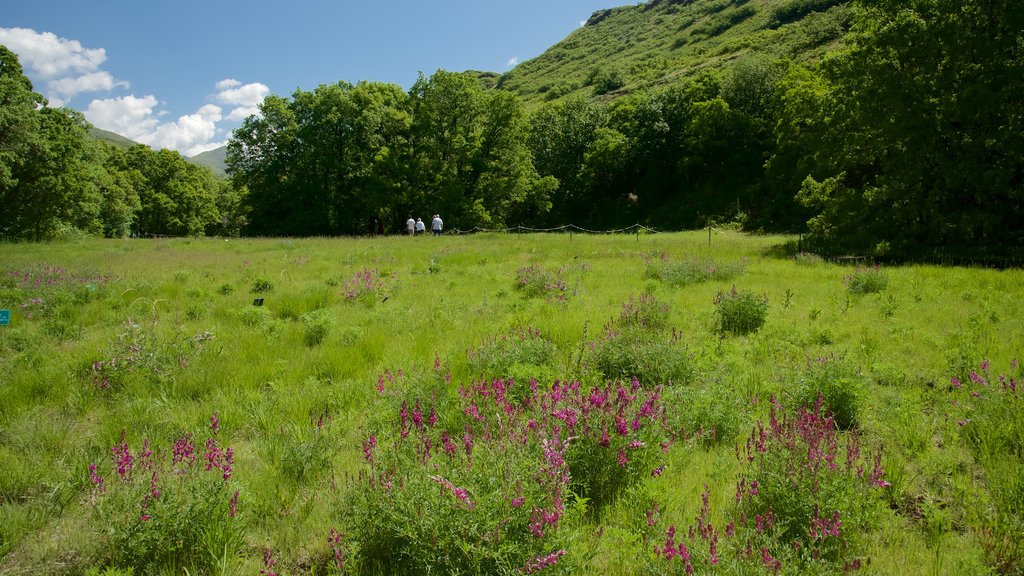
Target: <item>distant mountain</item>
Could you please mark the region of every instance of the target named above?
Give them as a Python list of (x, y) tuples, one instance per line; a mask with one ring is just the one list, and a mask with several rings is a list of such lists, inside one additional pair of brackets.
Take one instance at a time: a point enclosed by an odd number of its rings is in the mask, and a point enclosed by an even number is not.
[(194, 156), (186, 159), (191, 163), (209, 168), (218, 178), (222, 178), (226, 177), (226, 146), (222, 146), (217, 148)]
[(516, 93), (531, 107), (572, 94), (609, 98), (632, 92), (642, 92), (707, 69), (722, 68), (739, 59), (754, 55), (803, 61), (817, 59), (841, 42), (849, 28), (852, 13), (845, 0), (651, 0), (645, 3), (596, 11), (584, 25), (537, 57), (522, 63), (501, 77), (495, 86)]

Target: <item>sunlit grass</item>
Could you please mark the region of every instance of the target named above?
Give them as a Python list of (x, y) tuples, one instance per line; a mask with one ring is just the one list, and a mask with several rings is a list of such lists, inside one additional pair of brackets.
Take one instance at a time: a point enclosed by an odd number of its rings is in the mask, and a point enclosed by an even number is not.
[[(683, 527), (696, 515), (705, 482), (710, 486), (714, 513), (725, 519), (740, 466), (733, 452), (757, 419), (766, 419), (769, 397), (785, 398), (813, 359), (840, 356), (865, 379), (858, 429), (866, 446), (885, 446), (885, 466), (895, 485), (886, 498), (893, 508), (869, 539), (873, 568), (925, 574), (976, 570), (985, 563), (980, 520), (971, 502), (990, 502), (970, 454), (948, 430), (948, 377), (987, 359), (1002, 369), (1024, 354), (1024, 272), (909, 265), (886, 268), (887, 287), (879, 293), (851, 294), (842, 280), (854, 268), (827, 262), (798, 262), (780, 248), (789, 238), (703, 232), (631, 235), (499, 234), (434, 238), (80, 241), (34, 245), (4, 245), (0, 274), (45, 264), (115, 276), (107, 287), (29, 318), (19, 306), (32, 289), (13, 290), (7, 277), (0, 279), (0, 307), (14, 311), (12, 325), (0, 328), (0, 460), (8, 463), (0, 471), (0, 572), (78, 573), (93, 565), (97, 553), (88, 537), (88, 464), (110, 462), (110, 449), (124, 429), (131, 442), (201, 429), (217, 411), (226, 438), (237, 451), (235, 478), (250, 519), (237, 573), (258, 573), (266, 545), (289, 574), (306, 572), (313, 556), (326, 554), (325, 535), (337, 523), (335, 490), (361, 471), (360, 443), (382, 416), (370, 412), (378, 375), (390, 371), (429, 372), (437, 359), (452, 374), (451, 392), (474, 379), (508, 374), (475, 374), (466, 352), (516, 329), (534, 328), (554, 345), (547, 377), (595, 379), (593, 346), (618, 319), (624, 303), (648, 293), (668, 307), (663, 329), (653, 337), (669, 341), (674, 330), (692, 358), (694, 376), (686, 391), (725, 395), (738, 426), (736, 437), (697, 444), (678, 443), (667, 453), (664, 474), (649, 479), (611, 505), (601, 518), (572, 526), (578, 573), (637, 574), (642, 501), (657, 500), (665, 518)], [(646, 258), (660, 256), (746, 262), (745, 270), (729, 279), (676, 287), (645, 276)], [(93, 383), (93, 364), (122, 349), (128, 320), (146, 329), (164, 359), (131, 369), (118, 384), (102, 390)], [(768, 312), (762, 329), (742, 337), (715, 333), (714, 297), (733, 288), (768, 297)], [(560, 300), (523, 294), (516, 287), (516, 270), (532, 264), (561, 274), (571, 296)], [(375, 270), (386, 286), (370, 296), (350, 301), (343, 292), (345, 283), (361, 270)], [(295, 468), (295, 456), (310, 448), (320, 416), (325, 416), (326, 463)], [(310, 341), (307, 313), (329, 316), (330, 324), (316, 342)], [(69, 526), (80, 530), (60, 555), (54, 551), (53, 536)], [(185, 341), (208, 330), (213, 335), (200, 352), (185, 355)], [(253, 284), (262, 279), (273, 289), (253, 294)]]

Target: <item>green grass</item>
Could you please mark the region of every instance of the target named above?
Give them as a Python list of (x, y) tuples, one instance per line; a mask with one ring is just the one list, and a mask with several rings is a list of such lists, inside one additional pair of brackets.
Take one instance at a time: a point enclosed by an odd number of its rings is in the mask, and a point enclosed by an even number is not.
[[(883, 447), (887, 480), (885, 515), (864, 538), (862, 554), (877, 573), (982, 573), (995, 562), (985, 536), (1004, 494), (987, 480), (992, 454), (980, 461), (957, 427), (949, 381), (988, 359), (994, 374), (1010, 374), (1010, 362), (1024, 355), (1024, 271), (924, 266), (885, 267), (888, 286), (881, 293), (851, 294), (842, 280), (854, 269), (826, 262), (797, 261), (782, 248), (793, 239), (721, 231), (709, 242), (706, 232), (643, 235), (481, 235), (461, 237), (282, 240), (83, 240), (65, 243), (4, 245), (0, 268), (0, 308), (12, 309), (12, 325), (0, 328), (0, 560), (0, 573), (74, 574), (103, 567), (103, 542), (91, 517), (89, 463), (110, 467), (110, 450), (124, 431), (134, 450), (146, 436), (166, 443), (185, 431), (205, 432), (211, 414), (219, 412), (222, 442), (236, 450), (233, 478), (245, 519), (244, 544), (230, 564), (230, 573), (253, 574), (264, 566), (264, 547), (272, 550), (277, 572), (321, 574), (329, 559), (326, 535), (341, 522), (339, 495), (363, 468), (362, 440), (389, 415), (374, 412), (377, 378), (387, 370), (429, 375), (437, 358), (452, 375), (447, 394), (493, 370), (486, 378), (528, 375), (599, 382), (591, 347), (619, 322), (624, 304), (644, 293), (654, 295), (667, 316), (647, 333), (652, 342), (676, 340), (694, 374), (665, 393), (690, 411), (676, 420), (678, 426), (717, 425), (728, 435), (703, 442), (677, 442), (665, 455), (665, 473), (632, 486), (595, 516), (584, 516), (561, 527), (573, 573), (644, 574), (643, 511), (656, 499), (665, 522), (685, 526), (697, 515), (705, 482), (710, 487), (713, 519), (725, 521), (742, 466), (733, 455), (757, 419), (766, 419), (770, 396), (784, 401), (809, 383), (808, 365), (820, 358), (841, 358), (846, 372), (857, 376), (857, 429), (864, 447)], [(722, 337), (716, 330), (715, 296), (733, 287), (768, 297), (769, 309), (764, 327), (748, 335)], [(645, 275), (651, 255), (665, 255), (675, 261), (745, 262), (745, 272), (730, 279), (677, 286)], [(139, 326), (154, 354), (122, 371), (107, 390), (93, 384), (93, 363), (126, 348), (127, 320)], [(532, 367), (515, 356), (534, 357), (513, 347), (486, 363), (466, 351), (495, 350), (495, 338), (537, 329), (544, 340), (543, 365)], [(528, 266), (563, 272), (572, 296), (558, 300), (516, 289), (516, 272)], [(94, 291), (75, 279), (46, 289), (20, 285), (10, 273), (35, 270), (46, 263), (79, 276), (111, 275)], [(375, 270), (388, 286), (349, 302), (344, 286), (357, 272)], [(189, 339), (209, 331), (214, 335), (199, 351), (189, 348)], [(255, 282), (272, 284), (273, 290), (250, 293)], [(47, 300), (37, 308), (20, 306), (37, 297)]]
[[(531, 107), (572, 94), (610, 98), (629, 93), (642, 93), (703, 71), (723, 69), (750, 55), (797, 61), (814, 61), (841, 43), (848, 27), (851, 11), (844, 1), (808, 2), (804, 0), (696, 0), (691, 2), (649, 2), (598, 11), (588, 22), (537, 57), (523, 62), (502, 76), (497, 85), (518, 94)], [(783, 23), (775, 15), (797, 5), (806, 6), (805, 10), (791, 10)], [(613, 75), (619, 80), (608, 86), (601, 80)]]

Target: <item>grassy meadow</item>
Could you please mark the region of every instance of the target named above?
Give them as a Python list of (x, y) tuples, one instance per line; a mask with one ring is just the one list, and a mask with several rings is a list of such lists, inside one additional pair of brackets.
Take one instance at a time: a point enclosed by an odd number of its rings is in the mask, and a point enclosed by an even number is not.
[(1024, 271), (915, 265), (874, 268), (860, 261), (832, 262), (792, 251), (795, 239), (723, 231), (640, 235), (488, 234), (434, 238), (86, 240), (1, 247), (0, 306), (13, 314), (0, 333), (0, 574), (110, 574), (565, 573), (569, 574), (800, 573), (957, 574), (1024, 573), (1024, 482), (1019, 477), (1024, 416), (1016, 388), (1024, 349)]

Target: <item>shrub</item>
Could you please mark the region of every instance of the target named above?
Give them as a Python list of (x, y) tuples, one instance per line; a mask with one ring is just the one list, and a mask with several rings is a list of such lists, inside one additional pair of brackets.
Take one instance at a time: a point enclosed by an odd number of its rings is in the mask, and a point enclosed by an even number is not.
[(320, 309), (304, 314), (299, 318), (303, 326), (303, 341), (306, 346), (311, 347), (318, 346), (324, 342), (334, 327), (335, 321), (334, 315), (327, 310)]
[(838, 567), (847, 567), (858, 563), (859, 539), (875, 524), (881, 503), (877, 492), (891, 484), (885, 480), (881, 462), (881, 450), (874, 452), (870, 465), (862, 459), (859, 437), (853, 432), (846, 437), (845, 451), (841, 453), (839, 447), (841, 440), (834, 420), (821, 403), (810, 408), (800, 407), (794, 415), (779, 415), (779, 409), (773, 398), (768, 426), (758, 422), (739, 457), (751, 467), (738, 483), (736, 496), (740, 524), (749, 535), (779, 558), (787, 556), (804, 563), (824, 561)]
[(742, 401), (735, 391), (719, 383), (714, 383), (708, 387), (697, 389), (690, 387), (674, 387), (668, 394), (667, 401), (678, 408), (673, 413), (675, 419), (670, 422), (672, 429), (677, 430), (701, 443), (731, 445), (745, 425)]
[(384, 280), (393, 277), (389, 274), (384, 274), (375, 269), (363, 268), (352, 275), (349, 280), (344, 283), (341, 293), (348, 302), (361, 302), (366, 305), (373, 306), (379, 299), (389, 297), (393, 286)]
[(553, 272), (540, 265), (534, 264), (520, 268), (516, 271), (515, 280), (515, 288), (528, 297), (544, 297), (549, 301), (564, 302), (577, 295), (576, 286), (570, 286), (566, 277), (569, 272), (576, 271), (578, 287), (578, 276), (589, 270), (589, 266), (585, 264), (577, 265), (573, 271), (564, 265)]
[(763, 326), (767, 318), (768, 306), (767, 296), (759, 295), (749, 292), (738, 292), (734, 286), (729, 293), (719, 291), (714, 300), (716, 308), (716, 329), (720, 334), (743, 335), (757, 331)]
[(196, 441), (191, 433), (183, 433), (165, 450), (154, 447), (148, 439), (133, 452), (122, 432), (121, 441), (111, 449), (111, 464), (106, 466), (92, 464), (89, 468), (91, 520), (106, 544), (104, 563), (117, 568), (141, 568), (145, 572), (200, 570), (204, 572), (230, 564), (242, 547), (244, 527), (237, 508), (239, 493), (232, 481), (234, 454), (231, 448), (222, 447), (218, 439), (219, 424), (215, 413), (204, 443)]
[(858, 266), (851, 274), (844, 276), (843, 281), (846, 286), (850, 294), (868, 294), (881, 292), (888, 286), (888, 278), (886, 274), (878, 265), (869, 267), (862, 267)]
[(874, 527), (883, 506), (877, 492), (890, 485), (883, 477), (880, 451), (873, 455), (870, 472), (861, 456), (858, 436), (848, 435), (844, 455), (838, 448), (840, 442), (834, 422), (819, 404), (811, 410), (799, 409), (795, 416), (781, 418), (773, 398), (768, 428), (758, 421), (738, 458), (747, 466), (737, 484), (734, 507), (725, 526), (720, 529), (711, 522), (710, 491), (705, 484), (700, 511), (686, 532), (670, 524), (661, 536), (656, 505), (649, 511), (645, 539), (648, 543), (647, 572), (666, 574), (718, 573), (738, 574), (755, 573), (792, 573), (834, 573), (854, 571), (863, 566), (864, 535)]
[(260, 294), (269, 293), (274, 290), (274, 286), (272, 282), (265, 278), (257, 278), (253, 280), (249, 291), (254, 294)]
[(637, 299), (631, 294), (628, 301), (623, 303), (618, 320), (618, 326), (627, 329), (633, 328), (643, 330), (659, 330), (667, 327), (670, 307), (667, 303), (659, 302), (653, 294), (644, 293)]
[(94, 361), (91, 366), (91, 373), (93, 384), (103, 390), (120, 385), (133, 376), (137, 376), (155, 379), (159, 381), (170, 378), (177, 372), (186, 368), (191, 360), (208, 350), (210, 342), (215, 338), (211, 329), (189, 337), (180, 333), (169, 339), (159, 334), (155, 321), (147, 326), (141, 325), (128, 318), (124, 324), (125, 330), (109, 343), (101, 359)]
[(791, 392), (793, 405), (808, 407), (815, 405), (820, 399), (828, 410), (841, 430), (846, 430), (858, 426), (861, 395), (864, 387), (864, 378), (857, 368), (841, 357), (831, 356), (809, 361), (804, 373)]
[(695, 373), (692, 357), (678, 332), (669, 337), (662, 338), (645, 331), (634, 328), (618, 330), (608, 328), (603, 339), (594, 344), (590, 352), (594, 368), (607, 380), (639, 378), (643, 382), (666, 384), (690, 381)]
[(65, 305), (79, 305), (106, 297), (110, 286), (117, 278), (109, 274), (98, 274), (90, 272), (77, 273), (59, 266), (43, 264), (23, 270), (11, 270), (5, 275), (0, 293), (0, 306), (20, 311), (27, 320), (37, 316), (48, 318)]
[(728, 281), (743, 273), (747, 264), (742, 261), (734, 261), (718, 263), (711, 259), (695, 257), (678, 261), (671, 260), (667, 255), (662, 255), (656, 258), (648, 258), (645, 273), (647, 277), (659, 280), (673, 286), (679, 287), (713, 280), (718, 281)]
[(539, 330), (527, 327), (510, 330), (508, 334), (493, 338), (466, 352), (470, 370), (476, 375), (485, 375), (496, 378), (507, 378), (524, 368), (537, 368), (547, 365), (554, 359), (557, 352), (556, 345), (542, 336)]
[(794, 255), (794, 262), (799, 265), (810, 266), (816, 266), (822, 264), (824, 261), (820, 255), (808, 252), (799, 252)]

